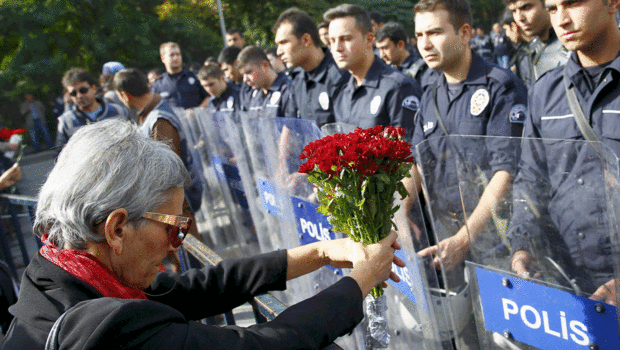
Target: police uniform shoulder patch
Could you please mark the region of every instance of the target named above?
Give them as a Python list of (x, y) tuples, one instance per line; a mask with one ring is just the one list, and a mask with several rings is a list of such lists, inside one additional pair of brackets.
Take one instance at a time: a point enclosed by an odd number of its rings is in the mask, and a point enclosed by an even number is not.
[(319, 94), (318, 99), (320, 105), (323, 110), (328, 110), (329, 106), (329, 97), (327, 93), (327, 92), (324, 91)]
[(169, 97), (170, 93), (166, 91), (160, 93), (161, 98), (165, 98)]
[(377, 95), (372, 99), (372, 100), (370, 104), (370, 113), (374, 115), (375, 114), (377, 113), (381, 104), (381, 96)]
[(190, 77), (188, 78), (188, 82), (190, 85), (194, 85), (196, 81), (196, 79), (192, 77)]
[(490, 98), (489, 94), (487, 90), (481, 88), (476, 91), (472, 96), (470, 103), (470, 113), (475, 116), (479, 116), (489, 103)]
[(229, 98), (227, 100), (227, 108), (232, 109), (234, 105), (234, 98), (233, 96), (229, 96)]
[(511, 109), (509, 115), (509, 121), (512, 123), (524, 123), (526, 118), (527, 111), (527, 107), (525, 105), (521, 104), (515, 104)]
[(272, 105), (276, 105), (278, 102), (281, 96), (281, 92), (279, 91), (275, 91), (271, 96), (270, 100), (270, 104)]
[(252, 98), (255, 98), (258, 92), (258, 90), (254, 89), (256, 90), (253, 90), (252, 94)]
[(418, 98), (414, 95), (413, 95), (406, 97), (403, 101), (402, 106), (412, 111), (417, 111), (419, 108), (420, 102)]

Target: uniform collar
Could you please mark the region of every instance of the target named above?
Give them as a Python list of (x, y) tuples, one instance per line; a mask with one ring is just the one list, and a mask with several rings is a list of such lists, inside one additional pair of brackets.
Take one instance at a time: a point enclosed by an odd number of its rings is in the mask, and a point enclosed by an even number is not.
[(181, 72), (174, 74), (169, 74), (167, 71), (162, 74), (163, 77), (164, 75), (170, 78), (180, 78), (186, 75), (187, 75), (187, 70), (183, 69)]
[(283, 86), (288, 78), (288, 76), (283, 72), (281, 72), (277, 74), (277, 78), (276, 79), (268, 89), (268, 91), (274, 92), (275, 91), (280, 91), (282, 86)]
[(407, 69), (411, 67), (411, 65), (417, 61), (416, 57), (412, 54), (410, 53), (408, 57), (404, 60), (398, 68), (402, 70), (403, 69)]
[(218, 104), (222, 101), (226, 100), (233, 94), (235, 90), (239, 90), (235, 83), (231, 82), (227, 82), (227, 86), (224, 92), (218, 97), (212, 97), (211, 101), (212, 100), (214, 104)]
[[(384, 70), (388, 66), (381, 59), (376, 56), (375, 55), (373, 63), (367, 72), (365, 77), (360, 87), (363, 86), (374, 88), (378, 88), (379, 84), (379, 81)], [(356, 84), (355, 79), (351, 74), (350, 82), (355, 88)]]
[[(479, 55), (472, 51), (472, 59), (468, 74), (465, 80), (459, 83), (466, 85), (487, 85), (487, 77), (489, 69), (489, 66)], [(443, 72), (439, 78), (439, 83), (442, 85), (448, 85)]]
[[(570, 57), (565, 67), (567, 75), (572, 85), (574, 81), (582, 79), (576, 75), (583, 74), (588, 74), (582, 71), (586, 70), (579, 62), (577, 54), (574, 51), (570, 53)], [(620, 74), (620, 51), (615, 59), (607, 66), (606, 70), (609, 69), (615, 70), (617, 74)]]

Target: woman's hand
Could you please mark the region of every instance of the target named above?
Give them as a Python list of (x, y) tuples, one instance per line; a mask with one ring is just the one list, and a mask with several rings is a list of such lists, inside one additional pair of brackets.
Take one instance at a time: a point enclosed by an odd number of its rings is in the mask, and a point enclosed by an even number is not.
[(16, 162), (12, 167), (7, 170), (1, 175), (0, 176), (0, 189), (3, 189), (11, 186), (16, 182), (21, 179), (21, 170), (18, 164)]

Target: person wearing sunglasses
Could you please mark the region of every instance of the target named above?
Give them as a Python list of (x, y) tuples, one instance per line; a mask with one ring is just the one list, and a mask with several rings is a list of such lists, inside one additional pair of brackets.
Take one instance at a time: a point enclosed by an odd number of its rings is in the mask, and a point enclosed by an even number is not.
[[(182, 275), (169, 271), (162, 271), (161, 262), (169, 252), (176, 252), (192, 224), (190, 219), (182, 215), (183, 190), (191, 181), (182, 161), (167, 144), (142, 136), (135, 123), (107, 120), (80, 128), (61, 152), (39, 195), (34, 230), (44, 244), (24, 272), (18, 302), (9, 309), (14, 319), (6, 334), (2, 349), (43, 349), (54, 324), (57, 330), (56, 349), (315, 349), (322, 348), (353, 329), (363, 318), (362, 301), (372, 288), (390, 278), (400, 280), (391, 270), (392, 264), (405, 266), (395, 255), (397, 233), (393, 232), (380, 243), (367, 246), (345, 239), (322, 242), (241, 259), (224, 261), (216, 266), (190, 270)], [(285, 289), (288, 280), (311, 272), (327, 264), (340, 268), (352, 268), (350, 274), (311, 298), (291, 306), (272, 321), (243, 328), (235, 326), (217, 327), (193, 321), (225, 312), (248, 301), (254, 296), (268, 291)]]
[(62, 80), (62, 84), (68, 95), (71, 103), (67, 105), (68, 107), (65, 111), (58, 119), (57, 133), (55, 146), (60, 150), (65, 145), (69, 139), (80, 127), (110, 118), (120, 118), (125, 120), (129, 119), (127, 109), (123, 106), (116, 104), (104, 102), (96, 97), (97, 91), (97, 86), (93, 77), (85, 70), (81, 68), (71, 68), (65, 74)]

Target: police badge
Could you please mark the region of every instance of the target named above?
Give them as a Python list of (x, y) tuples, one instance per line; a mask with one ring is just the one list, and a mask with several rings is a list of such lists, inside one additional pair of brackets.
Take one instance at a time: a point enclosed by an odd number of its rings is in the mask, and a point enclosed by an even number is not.
[(490, 99), (488, 91), (484, 89), (478, 89), (472, 96), (470, 103), (470, 113), (474, 116), (478, 116), (485, 109), (488, 104)]

